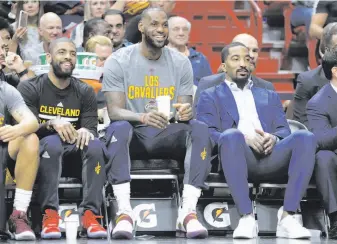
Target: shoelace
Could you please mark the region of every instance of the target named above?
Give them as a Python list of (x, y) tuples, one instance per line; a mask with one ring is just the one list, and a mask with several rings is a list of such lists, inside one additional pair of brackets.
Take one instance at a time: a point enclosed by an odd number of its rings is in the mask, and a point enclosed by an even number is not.
[(16, 230), (17, 232), (21, 232), (27, 230), (28, 222), (28, 218), (27, 220), (26, 216), (20, 214), (19, 216), (12, 217), (13, 222), (15, 222), (16, 228)]
[(92, 214), (88, 215), (85, 215), (84, 219), (85, 221), (84, 226), (85, 224), (85, 228), (89, 227), (89, 223), (91, 225), (98, 226), (100, 225), (97, 220), (98, 219), (102, 219), (103, 217), (104, 216), (99, 216)]
[(58, 224), (58, 220), (62, 218), (56, 213), (52, 212), (50, 213), (45, 213), (43, 216), (43, 222), (45, 222), (50, 221), (51, 223), (52, 224), (58, 225), (56, 224)]

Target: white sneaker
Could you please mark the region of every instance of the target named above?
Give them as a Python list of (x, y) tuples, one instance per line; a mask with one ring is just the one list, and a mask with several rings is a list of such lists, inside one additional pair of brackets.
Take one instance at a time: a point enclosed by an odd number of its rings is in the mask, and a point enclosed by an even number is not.
[(281, 218), (283, 212), (283, 208), (279, 208), (281, 209), (278, 212), (278, 221), (276, 235), (277, 237), (293, 239), (309, 239), (311, 238), (311, 234), (309, 230), (303, 227), (296, 218), (292, 215), (288, 215), (282, 219)]
[(203, 239), (208, 237), (208, 232), (206, 228), (198, 221), (196, 213), (192, 211), (186, 214), (185, 212), (185, 214), (179, 209), (178, 217), (176, 225), (176, 237), (185, 237), (191, 239)]
[(132, 217), (126, 214), (122, 214), (118, 216), (116, 221), (116, 225), (112, 232), (112, 238), (115, 239), (126, 239), (130, 240), (133, 239), (133, 222)]
[(257, 237), (257, 227), (255, 217), (250, 214), (242, 217), (241, 218), (237, 227), (234, 231), (233, 234), (233, 238), (236, 239), (242, 238), (243, 239), (251, 239)]

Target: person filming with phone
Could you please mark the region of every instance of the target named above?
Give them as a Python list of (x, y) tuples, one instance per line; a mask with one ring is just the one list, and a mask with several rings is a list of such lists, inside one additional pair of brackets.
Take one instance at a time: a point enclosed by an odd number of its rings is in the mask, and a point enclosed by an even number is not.
[(30, 0), (28, 1), (20, 1), (17, 3), (16, 20), (12, 25), (15, 32), (10, 46), (10, 51), (16, 53), (20, 52), (20, 54), (23, 60), (29, 60), (30, 56), (29, 55), (29, 50), (38, 44), (39, 44), (39, 36), (38, 27), (39, 21), (44, 12), (43, 9), (43, 3), (37, 0)]

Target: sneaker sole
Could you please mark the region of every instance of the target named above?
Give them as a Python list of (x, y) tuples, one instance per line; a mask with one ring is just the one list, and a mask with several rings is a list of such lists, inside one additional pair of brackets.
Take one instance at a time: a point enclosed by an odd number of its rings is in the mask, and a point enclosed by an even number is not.
[(48, 233), (41, 233), (41, 238), (44, 239), (60, 239), (61, 237), (61, 233), (59, 232), (52, 232)]
[(293, 236), (289, 236), (289, 234), (287, 232), (283, 231), (277, 230), (276, 235), (276, 237), (282, 238), (293, 239), (310, 239), (311, 237), (311, 235)]
[(23, 240), (25, 241), (36, 240), (35, 234), (29, 231), (24, 231), (26, 232), (23, 232), (19, 234), (14, 234), (16, 233), (11, 234), (14, 240), (22, 241)]
[(198, 231), (187, 233), (183, 231), (179, 230), (176, 230), (176, 237), (180, 238), (197, 239), (204, 239), (208, 237), (208, 231), (203, 231), (205, 230)]
[(88, 238), (93, 239), (104, 239), (102, 238), (106, 239), (107, 237), (107, 232), (105, 231), (96, 231), (98, 232), (90, 233), (88, 231), (87, 236)]
[(125, 231), (117, 231), (117, 232), (112, 234), (112, 239), (119, 239), (119, 240), (123, 239), (128, 240), (132, 240), (133, 238), (133, 234), (129, 232)]

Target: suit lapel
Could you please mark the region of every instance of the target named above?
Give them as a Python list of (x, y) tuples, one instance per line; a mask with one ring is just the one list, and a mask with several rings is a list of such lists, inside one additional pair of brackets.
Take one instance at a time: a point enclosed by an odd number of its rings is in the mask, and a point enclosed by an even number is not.
[(238, 125), (239, 120), (239, 116), (237, 106), (233, 95), (229, 88), (225, 82), (224, 82), (218, 86), (216, 90), (217, 95), (219, 100), (218, 103), (218, 104), (222, 104), (225, 106), (220, 106), (221, 112), (221, 117), (222, 117), (226, 116), (226, 112), (230, 115), (237, 125)]
[(327, 90), (327, 96), (329, 99), (330, 100), (327, 104), (327, 108), (330, 109), (332, 108), (333, 112), (333, 114), (337, 114), (337, 105), (336, 107), (337, 101), (337, 95), (334, 89), (333, 89), (331, 84), (328, 84), (326, 88)]
[(268, 104), (268, 94), (265, 89), (260, 89), (256, 87), (253, 85), (251, 89), (254, 99), (257, 112), (257, 113), (263, 129), (265, 131), (267, 130), (266, 125), (264, 122), (267, 118), (266, 119), (263, 112), (263, 108), (267, 106)]

